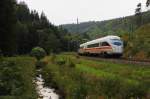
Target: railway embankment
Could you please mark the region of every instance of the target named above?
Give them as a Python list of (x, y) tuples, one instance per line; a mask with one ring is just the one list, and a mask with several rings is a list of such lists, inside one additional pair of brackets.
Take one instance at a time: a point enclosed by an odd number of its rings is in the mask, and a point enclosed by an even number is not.
[(97, 57), (93, 56), (79, 56), (85, 59), (92, 60), (101, 61), (110, 62), (123, 64), (127, 64), (141, 66), (150, 66), (150, 60), (140, 60), (136, 59), (122, 58), (103, 58), (99, 57), (95, 56)]

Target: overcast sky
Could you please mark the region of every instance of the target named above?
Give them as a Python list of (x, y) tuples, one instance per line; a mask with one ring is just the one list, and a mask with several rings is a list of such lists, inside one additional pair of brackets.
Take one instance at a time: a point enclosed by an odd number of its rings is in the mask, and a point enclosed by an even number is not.
[(146, 0), (17, 0), (20, 1), (25, 1), (29, 7), (30, 9), (34, 9), (38, 11), (40, 13), (43, 11), (46, 15), (50, 21), (52, 23), (56, 25), (72, 23), (75, 23), (77, 19), (77, 17), (79, 18), (79, 22), (92, 21), (97, 21), (106, 20), (110, 19), (115, 18), (126, 16), (134, 14), (136, 6), (140, 1), (143, 5), (144, 6), (143, 9), (145, 9), (145, 4)]

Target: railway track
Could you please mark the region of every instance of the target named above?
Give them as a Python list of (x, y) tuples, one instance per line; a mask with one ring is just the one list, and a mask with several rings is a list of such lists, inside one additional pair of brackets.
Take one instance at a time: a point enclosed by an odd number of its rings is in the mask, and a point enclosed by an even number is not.
[(120, 58), (119, 59), (113, 58), (103, 58), (99, 57), (87, 56), (79, 56), (85, 59), (94, 60), (99, 61), (110, 62), (124, 64), (138, 65), (141, 66), (150, 66), (150, 60), (138, 60), (134, 59)]

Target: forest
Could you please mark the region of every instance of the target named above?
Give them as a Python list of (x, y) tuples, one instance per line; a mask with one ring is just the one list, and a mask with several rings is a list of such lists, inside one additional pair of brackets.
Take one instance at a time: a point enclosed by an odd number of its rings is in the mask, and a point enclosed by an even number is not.
[(70, 47), (72, 46), (69, 45), (74, 45), (70, 43), (76, 43), (77, 42), (71, 41), (73, 37), (70, 34), (67, 30), (62, 28), (63, 27), (58, 27), (50, 23), (50, 21), (49, 21), (43, 11), (41, 15), (40, 16), (36, 10), (30, 10), (26, 4), (24, 3), (26, 2), (20, 2), (18, 5), (15, 0), (3, 0), (2, 3), (0, 21), (1, 22), (0, 27), (0, 47), (1, 53), (6, 56), (18, 55), (25, 54), (29, 54), (32, 48), (38, 46), (43, 48), (46, 50), (47, 54), (54, 52), (56, 53), (62, 51), (74, 50), (74, 48), (72, 48), (77, 46)]

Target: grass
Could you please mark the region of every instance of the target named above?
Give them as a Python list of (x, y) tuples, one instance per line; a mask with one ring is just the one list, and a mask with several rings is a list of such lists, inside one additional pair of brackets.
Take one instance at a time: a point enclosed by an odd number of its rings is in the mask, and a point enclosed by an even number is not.
[(150, 76), (150, 67), (139, 66), (129, 65), (117, 64), (109, 62), (105, 63), (107, 62), (103, 62), (93, 61), (89, 60), (81, 59), (81, 64), (77, 64), (77, 68), (79, 68), (83, 70), (86, 70), (88, 72), (93, 72), (94, 74), (94, 71), (96, 75), (106, 74), (115, 75), (121, 76), (121, 77), (134, 79), (141, 80), (144, 78), (145, 80), (145, 77), (148, 78), (150, 77), (149, 74)]
[[(43, 70), (43, 75), (47, 85), (52, 86), (59, 90), (59, 93), (65, 97), (65, 99), (87, 99), (85, 98), (92, 99), (99, 99), (99, 97), (106, 99), (134, 99), (138, 98), (147, 99), (149, 98), (150, 90), (150, 84), (149, 86), (150, 80), (150, 67), (131, 65), (123, 64), (119, 64), (110, 62), (96, 61), (84, 59), (79, 57), (74, 54), (68, 54), (64, 53), (66, 54), (61, 54), (54, 57), (52, 57), (54, 56), (48, 57), (44, 60), (49, 62), (49, 63)], [(69, 66), (68, 64), (69, 61)]]
[(33, 58), (24, 56), (13, 57), (3, 58), (0, 62), (0, 99), (37, 99), (37, 94), (35, 88), (35, 84), (34, 86), (33, 80), (35, 77), (35, 60)]

